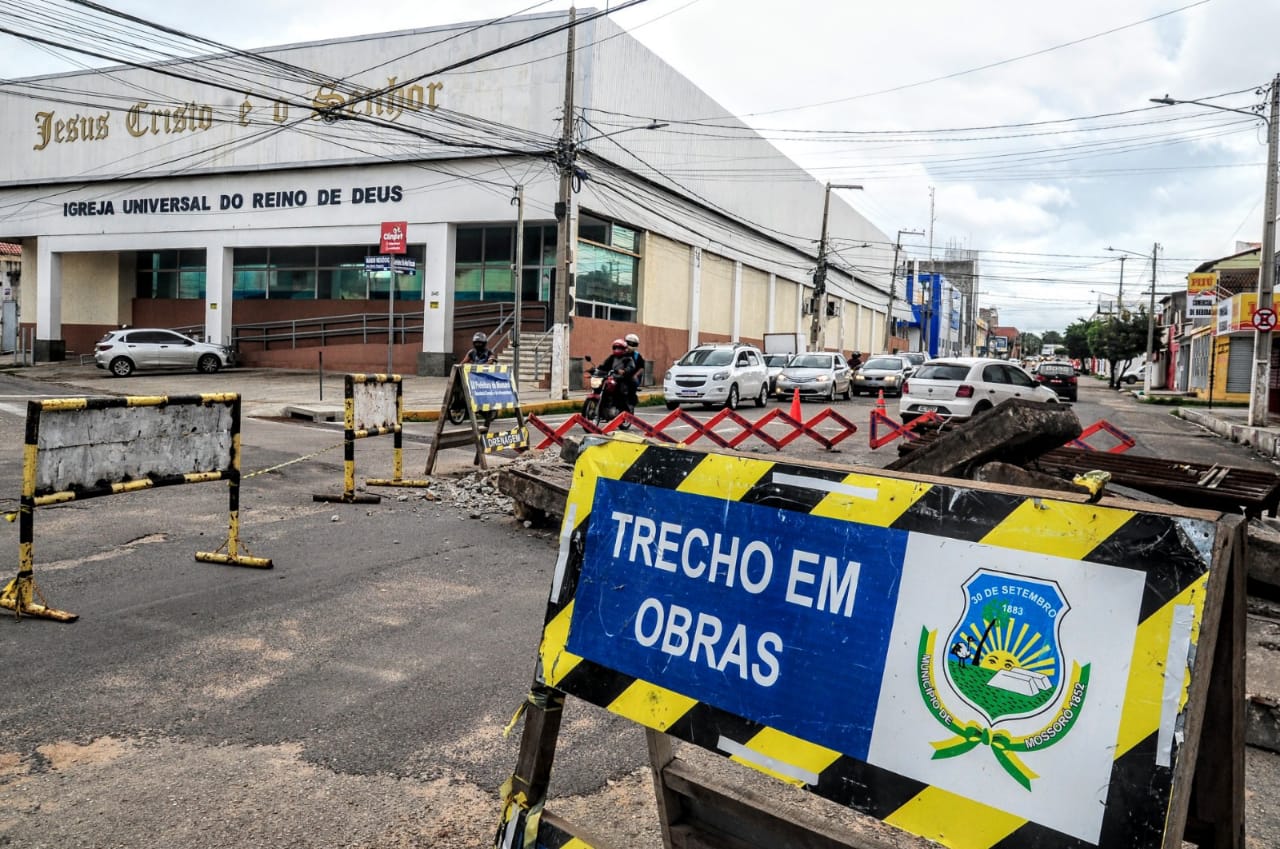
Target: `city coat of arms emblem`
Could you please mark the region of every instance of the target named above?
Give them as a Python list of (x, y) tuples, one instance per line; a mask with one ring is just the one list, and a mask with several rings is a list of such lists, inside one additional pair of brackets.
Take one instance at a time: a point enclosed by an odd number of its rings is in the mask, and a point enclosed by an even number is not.
[[(958, 736), (934, 743), (934, 759), (958, 756), (980, 745), (989, 746), (1002, 768), (1028, 790), (1035, 775), (1020, 756), (1049, 747), (1065, 737), (1081, 713), (1088, 686), (1090, 666), (1068, 661), (1061, 643), (1061, 626), (1071, 606), (1056, 582), (979, 568), (962, 586), (967, 603), (959, 620), (939, 643), (937, 630), (922, 629), (918, 658), (919, 691), (933, 716)], [(954, 711), (947, 703), (952, 695), (959, 700)]]

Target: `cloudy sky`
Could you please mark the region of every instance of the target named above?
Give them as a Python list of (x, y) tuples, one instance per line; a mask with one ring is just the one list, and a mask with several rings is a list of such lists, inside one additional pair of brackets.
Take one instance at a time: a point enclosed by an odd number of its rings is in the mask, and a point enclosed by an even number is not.
[[(1157, 293), (1179, 288), (1194, 265), (1261, 238), (1266, 154), (1266, 125), (1250, 116), (1189, 105), (1156, 107), (1150, 97), (1208, 100), (1220, 106), (1248, 111), (1266, 97), (1256, 91), (1280, 71), (1280, 60), (1263, 60), (1280, 28), (1280, 2), (1266, 0), (1078, 0), (1071, 4), (999, 0), (970, 3), (936, 0), (878, 4), (809, 0), (649, 0), (618, 13), (615, 20), (733, 113), (741, 116), (822, 181), (862, 183), (847, 199), (892, 239), (899, 229), (930, 230), (930, 188), (934, 189), (933, 253), (941, 258), (949, 247), (977, 251), (983, 273), (979, 303), (1000, 308), (1001, 323), (1036, 332), (1061, 328), (1117, 294), (1121, 265), (1108, 246), (1133, 252), (1124, 269), (1126, 303), (1146, 298), (1153, 242), (1160, 244)], [(570, 3), (527, 0), (471, 0), (467, 3), (387, 0), (365, 5), (331, 0), (220, 0), (215, 4), (178, 0), (116, 0), (105, 5), (239, 47), (248, 48), (567, 8)], [(12, 77), (75, 69), (66, 59), (0, 34), (0, 76)], [(929, 237), (904, 236), (912, 257), (927, 257)], [(45, 6), (36, 0), (0, 0), (0, 13)]]

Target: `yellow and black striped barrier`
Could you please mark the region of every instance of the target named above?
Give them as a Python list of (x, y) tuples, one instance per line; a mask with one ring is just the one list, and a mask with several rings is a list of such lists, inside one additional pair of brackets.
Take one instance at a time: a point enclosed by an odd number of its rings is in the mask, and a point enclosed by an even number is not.
[(19, 564), (17, 576), (0, 591), (0, 605), (16, 614), (72, 622), (78, 615), (46, 606), (34, 579), (34, 512), (37, 507), (168, 486), (226, 480), (229, 492), (229, 536), (219, 551), (195, 553), (198, 561), (271, 569), (273, 561), (240, 553), (239, 529), (240, 437), (240, 397), (232, 392), (194, 395), (67, 398), (29, 401), (26, 420), (22, 488), (19, 506)]
[(344, 476), (343, 491), (340, 495), (314, 494), (312, 500), (320, 502), (359, 503), (380, 503), (380, 496), (372, 494), (358, 494), (355, 490), (355, 440), (389, 434), (393, 436), (393, 477), (389, 479), (367, 479), (366, 485), (387, 486), (426, 487), (430, 481), (403, 479), (403, 383), (399, 374), (346, 374), (344, 381)]
[[(1239, 827), (1240, 758), (1244, 674), (1230, 660), (1242, 644), (1243, 528), (1240, 517), (980, 484), (785, 463), (590, 437), (574, 468), (518, 767), (505, 789), (499, 846), (562, 845), (564, 822), (541, 834), (558, 718), (545, 708), (567, 693), (634, 721), (653, 734), (674, 736), (943, 845), (976, 849), (992, 847), (1162, 847), (1182, 836), (1198, 751), (1217, 795), (1196, 812), (1218, 818), (1219, 834)], [(768, 845), (748, 828), (730, 835), (746, 846)], [(695, 793), (686, 817), (713, 796)], [(1223, 722), (1206, 721), (1206, 703), (1214, 704)], [(705, 820), (720, 825), (743, 818), (722, 814)]]

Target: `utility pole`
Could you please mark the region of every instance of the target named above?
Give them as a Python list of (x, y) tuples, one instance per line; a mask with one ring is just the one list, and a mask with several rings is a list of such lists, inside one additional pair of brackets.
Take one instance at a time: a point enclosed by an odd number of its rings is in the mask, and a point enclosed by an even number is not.
[(825, 343), (824, 334), (826, 319), (826, 281), (828, 269), (828, 229), (831, 189), (847, 189), (860, 190), (863, 186), (852, 184), (837, 184), (827, 183), (825, 188), (823, 212), (817, 263), (813, 278), (814, 288), (812, 300), (812, 317), (810, 331), (810, 349), (815, 351), (822, 350)]
[(559, 199), (555, 208), (557, 223), (556, 264), (556, 287), (553, 314), (551, 397), (567, 400), (570, 345), (570, 302), (575, 282), (573, 233), (573, 197), (572, 186), (575, 155), (574, 144), (574, 109), (576, 8), (571, 6), (569, 13), (570, 24), (567, 33), (566, 70), (562, 131), (556, 159), (560, 172)]
[(893, 307), (896, 296), (896, 276), (900, 252), (902, 247), (901, 241), (902, 235), (924, 235), (923, 231), (908, 229), (898, 229), (896, 238), (893, 263), (891, 270), (888, 311), (886, 321), (885, 350), (889, 349), (889, 341), (893, 336), (893, 329), (895, 324), (893, 316)]
[(1159, 243), (1153, 243), (1152, 253), (1151, 282), (1148, 317), (1148, 326), (1146, 350), (1146, 364), (1144, 370), (1144, 397), (1149, 398), (1152, 386), (1152, 373), (1154, 369), (1152, 359), (1154, 351), (1154, 309), (1157, 272), (1157, 258), (1160, 247)]
[(514, 189), (515, 195), (510, 202), (517, 207), (517, 218), (514, 262), (512, 266), (514, 290), (514, 310), (511, 337), (512, 356), (515, 385), (519, 387), (520, 375), (520, 342), (522, 311), (522, 290), (524, 235), (524, 187), (518, 184)]
[[(1268, 151), (1264, 221), (1257, 303), (1257, 310), (1272, 309), (1275, 280), (1275, 245), (1277, 202), (1277, 121), (1280, 115), (1280, 73), (1273, 80), (1270, 87), (1270, 105), (1268, 125)], [(1268, 423), (1269, 390), (1272, 332), (1255, 329), (1254, 352), (1254, 372), (1248, 419), (1249, 426), (1265, 427)]]
[(1120, 265), (1120, 269), (1117, 302), (1115, 312), (1115, 319), (1117, 322), (1122, 319), (1123, 301), (1124, 264), (1127, 259), (1126, 255), (1119, 257)]

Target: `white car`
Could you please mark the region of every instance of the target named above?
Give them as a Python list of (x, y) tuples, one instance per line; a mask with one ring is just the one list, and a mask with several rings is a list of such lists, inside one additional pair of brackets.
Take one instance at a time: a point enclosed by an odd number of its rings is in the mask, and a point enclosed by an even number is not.
[(128, 328), (108, 332), (96, 343), (94, 356), (97, 367), (108, 370), (116, 377), (126, 377), (138, 370), (169, 369), (191, 369), (207, 374), (215, 373), (220, 369), (234, 364), (234, 353), (230, 347), (196, 341), (172, 330), (148, 328)]
[(758, 407), (766, 406), (768, 393), (768, 374), (763, 355), (757, 347), (740, 343), (697, 346), (680, 358), (664, 375), (664, 398), (668, 409), (673, 410), (682, 403), (699, 403), (709, 405), (722, 405), (735, 410), (742, 399), (753, 399)]
[(1058, 395), (1054, 390), (1038, 383), (1018, 365), (1008, 361), (985, 358), (946, 358), (931, 360), (918, 367), (904, 385), (899, 402), (899, 416), (905, 423), (930, 411), (949, 419), (966, 419), (1011, 398), (1017, 398), (1051, 404), (1058, 403)]

